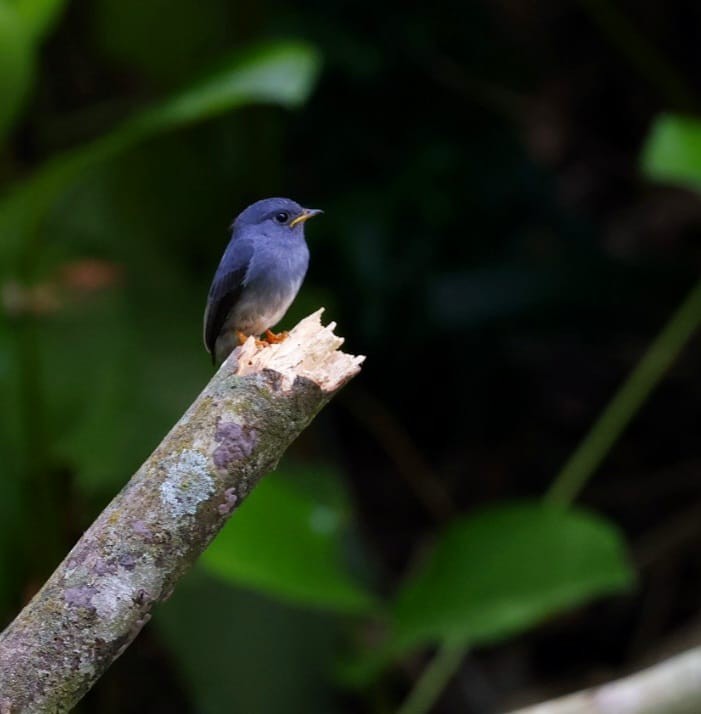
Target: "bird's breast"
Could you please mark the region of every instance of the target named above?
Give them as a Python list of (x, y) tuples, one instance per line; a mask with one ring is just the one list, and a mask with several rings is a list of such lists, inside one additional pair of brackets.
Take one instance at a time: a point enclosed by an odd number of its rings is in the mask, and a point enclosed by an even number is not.
[(226, 322), (228, 328), (241, 331), (247, 334), (260, 334), (276, 325), (285, 314), (300, 288), (307, 269), (308, 255), (305, 244), (286, 250), (257, 251), (251, 262), (240, 299), (233, 308)]

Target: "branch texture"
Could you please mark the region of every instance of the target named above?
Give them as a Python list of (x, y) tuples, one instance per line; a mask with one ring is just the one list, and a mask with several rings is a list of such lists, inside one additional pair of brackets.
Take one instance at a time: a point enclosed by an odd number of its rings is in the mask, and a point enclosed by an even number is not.
[(333, 334), (334, 323), (323, 328), (318, 311), (298, 324), (283, 343), (259, 348), (251, 338), (231, 355), (193, 404), (131, 480), (90, 527), (40, 591), (0, 636), (0, 714), (69, 711), (134, 639), (149, 618), (154, 604), (167, 598), (178, 580), (200, 555), (263, 474), (274, 469), (281, 455), (337, 390), (357, 373), (364, 358), (351, 356), (337, 350), (344, 341)]
[(698, 714), (701, 710), (701, 646), (679, 655), (631, 676), (561, 698), (516, 711), (511, 714)]

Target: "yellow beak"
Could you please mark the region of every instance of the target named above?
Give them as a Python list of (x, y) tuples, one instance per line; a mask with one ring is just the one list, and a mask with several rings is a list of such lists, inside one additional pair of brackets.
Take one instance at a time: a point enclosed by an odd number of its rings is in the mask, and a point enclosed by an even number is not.
[(294, 228), (298, 224), (306, 222), (309, 219), (324, 212), (319, 209), (304, 209), (302, 214), (293, 219), (289, 224), (290, 228)]

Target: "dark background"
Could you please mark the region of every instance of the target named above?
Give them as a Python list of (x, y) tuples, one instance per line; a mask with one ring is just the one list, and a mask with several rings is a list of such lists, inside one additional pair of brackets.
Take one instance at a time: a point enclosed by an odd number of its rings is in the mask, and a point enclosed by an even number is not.
[[(539, 498), (694, 282), (698, 269), (701, 207), (693, 192), (653, 183), (640, 170), (640, 153), (653, 121), (662, 112), (695, 113), (699, 103), (701, 9), (692, 2), (504, 0), (432, 3), (308, 2), (297, 6), (246, 0), (77, 0), (59, 7), (26, 62), (24, 97), (6, 123), (0, 157), (2, 253), (3, 315), (0, 325), (2, 550), (1, 613), (6, 623), (202, 388), (212, 372), (199, 335), (206, 292), (235, 214), (258, 197), (284, 195), (326, 212), (306, 228), (312, 259), (307, 280), (283, 327), (323, 305), (352, 352), (369, 357), (361, 375), (330, 405), (292, 449), (281, 470), (329, 472), (346, 504), (348, 533), (342, 538), (349, 566), (377, 595), (389, 598), (445, 525), (490, 503)], [(435, 712), (493, 712), (610, 678), (699, 639), (701, 486), (699, 482), (700, 344), (693, 340), (587, 485), (579, 502), (621, 528), (638, 581), (631, 590), (553, 615), (526, 632), (472, 650), (435, 707)], [(431, 656), (430, 646), (398, 658), (371, 683), (349, 688), (333, 663), (351, 648), (373, 649), (373, 618), (319, 610), (262, 588), (238, 586), (199, 567), (80, 707), (80, 712), (394, 712)], [(45, 206), (39, 198), (20, 209), (26, 228), (17, 230), (11, 200), (46, 161), (102, 136), (143, 108), (203, 78), (245, 46), (301, 40), (319, 53), (320, 69), (309, 98), (294, 110), (259, 101), (157, 136), (85, 166)], [(14, 96), (10, 62), (0, 76), (0, 98)]]

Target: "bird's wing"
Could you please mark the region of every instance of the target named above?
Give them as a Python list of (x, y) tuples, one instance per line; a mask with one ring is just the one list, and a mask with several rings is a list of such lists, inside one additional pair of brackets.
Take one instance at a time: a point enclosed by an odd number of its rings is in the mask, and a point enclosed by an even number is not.
[(214, 355), (216, 341), (230, 311), (238, 300), (244, 286), (246, 274), (253, 251), (253, 245), (251, 241), (234, 239), (229, 244), (214, 277), (209, 293), (204, 316), (204, 341), (207, 351)]

